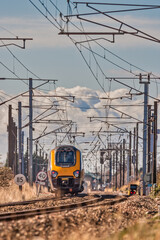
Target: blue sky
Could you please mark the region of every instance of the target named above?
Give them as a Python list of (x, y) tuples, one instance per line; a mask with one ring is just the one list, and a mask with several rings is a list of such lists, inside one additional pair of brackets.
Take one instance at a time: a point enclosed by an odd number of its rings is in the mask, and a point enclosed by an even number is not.
[[(67, 88), (74, 87), (78, 85), (89, 87), (93, 89), (99, 89), (99, 86), (87, 67), (85, 63), (76, 48), (66, 36), (58, 35), (59, 31), (42, 16), (31, 4), (28, 0), (23, 1), (19, 0), (10, 1), (8, 0), (2, 0), (0, 12), (1, 14), (0, 27), (0, 33), (1, 37), (14, 37), (2, 28), (4, 28), (11, 32), (16, 36), (23, 37), (33, 37), (33, 41), (26, 42), (26, 49), (24, 50), (14, 47), (10, 47), (11, 50), (16, 56), (20, 60), (32, 71), (40, 77), (45, 78), (55, 78), (60, 81), (56, 84), (59, 86), (63, 86)], [(116, 37), (116, 42), (113, 44), (107, 42), (103, 42), (104, 46), (109, 50), (133, 64), (149, 72), (152, 72), (159, 75), (159, 66), (160, 44), (136, 38), (137, 37), (125, 35), (123, 36)], [(133, 12), (128, 12), (123, 14), (113, 15), (114, 16), (124, 20), (131, 25), (135, 26), (148, 33), (160, 38), (159, 30), (160, 24), (160, 9), (156, 10)], [(28, 74), (24, 69), (20, 68), (14, 59), (10, 55), (5, 48), (0, 48), (1, 55), (1, 61), (7, 65), (11, 69), (15, 68), (17, 75), (24, 78), (28, 76)], [(123, 76), (127, 74), (108, 62), (105, 63), (100, 60), (100, 64), (105, 70), (105, 74), (108, 76)], [(6, 83), (0, 83), (0, 88), (6, 90), (10, 93), (17, 93), (25, 88), (24, 84), (11, 83), (7, 81)], [(65, 13), (66, 9), (65, 5), (67, 1), (58, 1), (54, 0), (53, 2), (58, 3), (58, 7)], [(126, 67), (124, 64), (111, 55), (107, 53), (108, 59), (121, 66)], [(11, 74), (1, 66), (0, 67), (1, 77), (11, 77)], [(147, 1), (129, 1), (129, 3), (136, 3), (143, 4)], [(150, 88), (151, 93), (154, 94), (155, 84), (153, 84)], [(112, 87), (114, 89), (121, 87), (113, 82)], [(157, 4), (158, 0), (146, 2), (149, 4)], [(106, 83), (106, 91), (108, 90), (106, 82), (100, 79), (101, 83), (105, 85)], [(38, 0), (35, 0), (34, 3), (38, 6)], [(45, 0), (44, 3), (48, 3), (49, 7), (49, 0)], [(124, 1), (117, 1), (120, 3), (124, 3)], [(95, 50), (100, 51), (96, 47)], [(93, 67), (95, 71), (96, 66)]]

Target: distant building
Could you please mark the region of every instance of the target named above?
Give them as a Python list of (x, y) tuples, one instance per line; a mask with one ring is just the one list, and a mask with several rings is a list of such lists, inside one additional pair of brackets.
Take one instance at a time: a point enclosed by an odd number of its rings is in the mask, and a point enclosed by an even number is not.
[(84, 180), (87, 185), (88, 188), (92, 190), (96, 190), (98, 187), (98, 185), (101, 179), (100, 175), (99, 175), (92, 173), (85, 173)]

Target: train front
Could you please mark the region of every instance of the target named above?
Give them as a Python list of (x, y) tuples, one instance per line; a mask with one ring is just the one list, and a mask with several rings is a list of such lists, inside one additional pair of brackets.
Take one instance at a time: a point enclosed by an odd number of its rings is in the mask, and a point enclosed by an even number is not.
[(136, 184), (130, 184), (129, 190), (129, 194), (128, 195), (130, 196), (136, 194), (137, 194), (138, 189), (138, 185)]
[(76, 148), (72, 146), (61, 146), (51, 151), (51, 164), (50, 179), (52, 187), (57, 189), (62, 190), (66, 193), (68, 192), (73, 193), (77, 193), (83, 191), (83, 176), (84, 174), (82, 169), (81, 168), (81, 152)]

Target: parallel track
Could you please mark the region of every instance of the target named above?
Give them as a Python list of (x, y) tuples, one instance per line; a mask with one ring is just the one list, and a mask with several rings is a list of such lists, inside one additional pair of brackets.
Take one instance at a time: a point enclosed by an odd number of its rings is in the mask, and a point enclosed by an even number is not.
[(77, 203), (75, 203), (64, 205), (51, 207), (36, 209), (30, 210), (26, 210), (14, 212), (4, 213), (0, 214), (0, 221), (18, 220), (19, 219), (23, 218), (32, 217), (38, 215), (54, 213), (63, 211), (68, 210), (72, 210), (77, 208), (86, 206), (97, 203), (98, 202), (103, 200), (102, 197), (97, 195), (97, 198), (96, 198), (89, 200)]
[(50, 207), (38, 209), (28, 210), (14, 212), (4, 213), (0, 214), (0, 221), (7, 221), (16, 220), (24, 218), (33, 217), (37, 215), (40, 215), (54, 213), (60, 212), (68, 210), (71, 210), (83, 207), (90, 207), (99, 206), (99, 204), (97, 205), (93, 205), (99, 202), (101, 206), (102, 205), (113, 205), (120, 202), (124, 201), (128, 198), (121, 198), (119, 199), (106, 202), (103, 204), (103, 200), (104, 200), (102, 196), (97, 195), (96, 198), (90, 200), (84, 201), (80, 203), (74, 203), (65, 205)]
[(33, 204), (37, 202), (43, 202), (53, 200), (64, 200), (68, 198), (72, 198), (72, 196), (68, 197), (63, 197), (59, 198), (55, 197), (47, 198), (36, 199), (32, 200), (22, 201), (12, 202), (0, 204), (0, 207), (6, 207), (10, 206), (23, 205)]

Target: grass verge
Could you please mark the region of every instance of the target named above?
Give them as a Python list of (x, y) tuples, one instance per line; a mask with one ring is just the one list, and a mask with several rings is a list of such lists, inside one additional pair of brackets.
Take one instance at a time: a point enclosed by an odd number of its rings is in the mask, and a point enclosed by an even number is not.
[(133, 226), (126, 229), (124, 229), (120, 232), (113, 235), (111, 237), (109, 240), (146, 240), (160, 240), (160, 217), (155, 217), (149, 220), (142, 220), (137, 223)]

